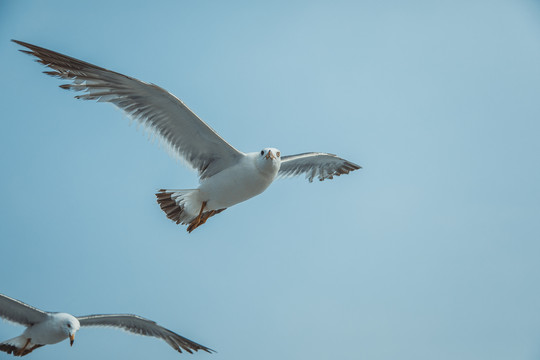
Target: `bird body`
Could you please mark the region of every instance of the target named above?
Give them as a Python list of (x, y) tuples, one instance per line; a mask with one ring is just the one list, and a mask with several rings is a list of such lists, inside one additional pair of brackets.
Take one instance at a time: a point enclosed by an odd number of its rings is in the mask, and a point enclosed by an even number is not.
[[(236, 164), (209, 178), (202, 180), (200, 187), (199, 186), (201, 201), (208, 201), (207, 207), (212, 210), (216, 210), (229, 207), (249, 199), (261, 193), (268, 188), (275, 178), (279, 170), (280, 164), (280, 158), (271, 158), (267, 159), (258, 153), (248, 153)], [(265, 149), (263, 151), (275, 154), (280, 151), (276, 149)]]
[(42, 322), (33, 325), (29, 327), (23, 332), (23, 336), (27, 339), (31, 339), (31, 342), (35, 344), (45, 345), (56, 344), (72, 336), (74, 336), (75, 332), (79, 330), (80, 324), (77, 318), (67, 313), (49, 313), (46, 319)]
[[(37, 348), (46, 345), (56, 344), (70, 337), (71, 344), (73, 344), (75, 333), (79, 330), (80, 326), (79, 320), (75, 317), (66, 313), (43, 313), (43, 317), (42, 321), (33, 323), (26, 328), (22, 335), (5, 341), (0, 344), (0, 350), (8, 353), (12, 353), (16, 356), (23, 356), (31, 352)], [(0, 294), (0, 306), (2, 306), (2, 310), (10, 311), (8, 305), (10, 298)]]
[(317, 176), (320, 180), (329, 179), (361, 168), (357, 165), (333, 154), (313, 152), (281, 157), (281, 151), (274, 148), (266, 148), (257, 153), (245, 153), (238, 150), (228, 143), (175, 96), (158, 86), (135, 79), (41, 47), (19, 41), (12, 40), (28, 49), (21, 51), (37, 57), (37, 61), (54, 70), (45, 73), (71, 82), (59, 86), (64, 89), (83, 92), (75, 98), (111, 103), (124, 111), (132, 118), (158, 137), (170, 150), (198, 172), (200, 179), (199, 189), (178, 190), (162, 189), (156, 195), (158, 203), (168, 218), (179, 224), (188, 225), (189, 232), (206, 222), (208, 218), (226, 209), (261, 193), (278, 177), (286, 177), (305, 174), (310, 182)]
[(157, 194), (158, 202), (168, 218), (178, 223), (189, 224), (188, 232), (205, 223), (208, 218), (224, 210), (229, 207), (249, 199), (261, 193), (273, 182), (279, 170), (281, 161), (279, 149), (267, 148), (258, 153), (251, 153), (245, 154), (233, 165), (210, 177), (202, 179), (199, 189), (185, 190), (175, 190), (163, 189)]

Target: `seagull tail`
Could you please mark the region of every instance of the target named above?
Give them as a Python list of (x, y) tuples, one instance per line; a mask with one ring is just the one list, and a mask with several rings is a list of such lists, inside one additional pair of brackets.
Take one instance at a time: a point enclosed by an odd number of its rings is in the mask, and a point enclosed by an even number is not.
[(157, 194), (156, 192), (157, 201), (161, 208), (165, 213), (167, 217), (178, 224), (189, 224), (196, 215), (191, 214), (186, 208), (186, 207), (190, 208), (189, 204), (198, 190), (194, 189), (179, 190), (161, 189)]
[(161, 189), (157, 194), (156, 192), (157, 201), (163, 211), (165, 212), (166, 216), (177, 224), (188, 225), (187, 231), (190, 232), (199, 226), (205, 223), (208, 218), (223, 211), (224, 209), (212, 210), (203, 212), (200, 216), (197, 216), (202, 204), (196, 197), (198, 194), (198, 189), (175, 190), (167, 189)]
[(4, 351), (8, 354), (12, 354), (15, 356), (24, 356), (44, 345), (35, 344), (31, 343), (30, 339), (29, 339), (23, 335), (18, 336), (0, 343), (0, 351)]

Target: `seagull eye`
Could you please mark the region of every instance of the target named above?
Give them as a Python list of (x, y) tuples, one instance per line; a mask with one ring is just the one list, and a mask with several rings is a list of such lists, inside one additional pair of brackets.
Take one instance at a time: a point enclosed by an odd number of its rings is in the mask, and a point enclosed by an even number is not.
[(278, 156), (276, 157), (280, 157), (281, 153), (278, 151), (276, 155)]
[(264, 150), (261, 150), (261, 155), (264, 155)]
[(67, 324), (67, 327), (70, 328), (71, 328), (71, 324)]

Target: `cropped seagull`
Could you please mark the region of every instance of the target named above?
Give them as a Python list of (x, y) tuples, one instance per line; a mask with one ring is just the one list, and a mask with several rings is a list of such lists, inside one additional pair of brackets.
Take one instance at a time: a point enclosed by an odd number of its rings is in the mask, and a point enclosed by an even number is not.
[(190, 352), (202, 350), (210, 353), (214, 351), (185, 338), (167, 329), (160, 326), (153, 321), (134, 315), (128, 314), (94, 315), (75, 317), (66, 313), (44, 312), (0, 293), (0, 317), (12, 322), (27, 326), (26, 330), (19, 336), (0, 343), (0, 350), (16, 356), (23, 356), (44, 345), (55, 344), (69, 338), (71, 347), (74, 342), (75, 334), (80, 327), (91, 326), (98, 326), (117, 327), (136, 334), (155, 337), (162, 339), (181, 354), (183, 350)]
[(44, 48), (12, 39), (16, 43), (29, 49), (20, 51), (37, 57), (37, 61), (54, 70), (43, 73), (72, 82), (59, 86), (64, 89), (84, 92), (74, 98), (112, 103), (159, 138), (175, 155), (197, 170), (200, 178), (200, 188), (182, 190), (162, 189), (156, 194), (158, 203), (169, 219), (187, 226), (188, 233), (205, 223), (208, 218), (234, 205), (260, 194), (278, 177), (289, 177), (305, 173), (310, 183), (316, 177), (320, 180), (329, 179), (361, 168), (360, 166), (332, 154), (312, 152), (282, 157), (280, 150), (270, 147), (264, 148), (258, 152), (244, 153), (230, 145), (174, 95), (155, 85), (141, 81)]

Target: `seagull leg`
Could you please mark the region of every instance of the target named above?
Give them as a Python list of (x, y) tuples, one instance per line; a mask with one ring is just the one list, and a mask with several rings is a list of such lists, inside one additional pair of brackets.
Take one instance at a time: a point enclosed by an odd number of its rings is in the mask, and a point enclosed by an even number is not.
[(187, 231), (190, 232), (192, 231), (199, 226), (205, 223), (207, 217), (203, 219), (202, 220), (203, 211), (207, 204), (207, 201), (203, 201), (205, 202), (202, 202), (201, 208), (198, 216), (192, 221), (188, 227)]
[(197, 218), (199, 223), (201, 221), (201, 217), (203, 213), (203, 211), (207, 204), (207, 201), (203, 201), (205, 202), (202, 202), (201, 208), (199, 214)]
[(29, 337), (26, 341), (25, 345), (21, 348), (19, 349), (15, 352), (14, 353), (15, 356), (23, 356), (25, 353), (26, 348), (29, 344), (31, 340)]
[(26, 350), (24, 354), (22, 354), (22, 356), (26, 355), (30, 353), (34, 350), (38, 348), (43, 346), (44, 345), (37, 344), (35, 345), (34, 345), (30, 348)]

